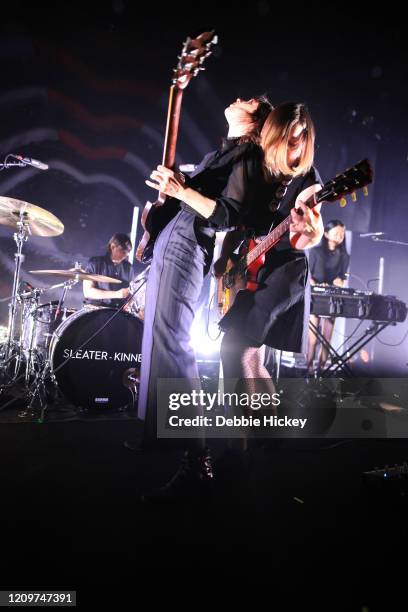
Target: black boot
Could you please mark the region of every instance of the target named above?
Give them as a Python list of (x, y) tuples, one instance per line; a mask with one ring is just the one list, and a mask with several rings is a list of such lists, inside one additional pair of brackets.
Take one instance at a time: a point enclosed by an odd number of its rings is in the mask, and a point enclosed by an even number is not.
[(141, 498), (143, 502), (160, 503), (195, 500), (193, 499), (201, 498), (209, 493), (212, 481), (214, 476), (211, 457), (207, 448), (200, 451), (187, 451), (185, 452), (181, 463), (177, 471), (171, 479), (164, 486), (142, 494)]

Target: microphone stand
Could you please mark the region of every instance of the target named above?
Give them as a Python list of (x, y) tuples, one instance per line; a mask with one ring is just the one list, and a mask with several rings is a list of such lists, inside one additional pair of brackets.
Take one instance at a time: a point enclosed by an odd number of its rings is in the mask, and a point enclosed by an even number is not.
[(7, 169), (13, 167), (26, 167), (29, 165), (21, 161), (17, 161), (19, 162), (10, 162), (0, 163), (0, 171), (4, 169)]
[(408, 246), (408, 243), (406, 242), (399, 241), (381, 238), (377, 236), (371, 236), (372, 240), (378, 242), (393, 244), (403, 246)]
[[(39, 169), (36, 164), (28, 163), (27, 161), (21, 160), (14, 154), (10, 153), (6, 155), (6, 156), (3, 163), (0, 163), (0, 171), (13, 167), (26, 167), (30, 166)], [(8, 160), (9, 158), (13, 158), (14, 159), (18, 161), (9, 162)], [(44, 169), (46, 168), (41, 168)]]
[(11, 162), (8, 161), (9, 158), (17, 159), (15, 155), (11, 153), (8, 153), (4, 159), (4, 163), (0, 163), (0, 171), (13, 167), (27, 167), (28, 164), (20, 160)]

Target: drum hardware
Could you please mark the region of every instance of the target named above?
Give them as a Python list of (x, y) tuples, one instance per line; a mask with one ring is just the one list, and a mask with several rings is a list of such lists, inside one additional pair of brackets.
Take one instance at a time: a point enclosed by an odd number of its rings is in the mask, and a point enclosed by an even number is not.
[[(20, 413), (23, 417), (34, 413), (34, 403), (39, 396), (41, 413), (40, 414), (40, 422), (44, 419), (45, 411), (47, 407), (46, 390), (46, 382), (49, 378), (56, 388), (57, 386), (56, 378), (51, 370), (50, 372), (49, 353), (49, 347), (47, 343), (44, 349), (44, 355), (41, 355), (36, 338), (36, 331), (38, 324), (38, 320), (36, 313), (47, 305), (40, 306), (37, 302), (36, 308), (30, 312), (28, 323), (30, 325), (29, 336), (29, 343), (27, 363), (25, 374), (25, 383), (27, 390), (29, 402), (27, 408)], [(48, 289), (62, 288), (62, 292), (55, 309), (52, 308), (53, 304), (49, 304), (53, 317), (45, 322), (50, 324), (50, 331), (52, 328), (52, 323), (57, 323), (57, 327), (64, 321), (59, 320), (62, 313), (67, 292), (71, 290), (76, 284), (82, 280), (92, 280), (85, 277), (97, 277), (100, 282), (106, 282), (101, 279), (110, 278), (99, 275), (88, 275), (82, 268), (80, 262), (75, 262), (74, 267), (68, 270), (40, 270), (30, 271), (30, 273), (52, 276), (60, 276), (68, 278), (63, 282), (52, 286)], [(109, 279), (113, 282), (120, 283), (117, 279)], [(30, 380), (34, 374), (34, 380), (30, 386)], [(50, 335), (53, 336), (56, 330)]]
[[(143, 326), (139, 319), (125, 312), (108, 308), (102, 308), (97, 310), (80, 310), (70, 317), (58, 327), (51, 341), (47, 366), (48, 370), (38, 382), (44, 390), (45, 378), (48, 374), (64, 395), (76, 405), (87, 409), (115, 408), (119, 409), (130, 402), (130, 397), (134, 403), (137, 398), (137, 388), (141, 358), (141, 343)], [(44, 414), (44, 405), (42, 405), (42, 418)]]
[[(56, 373), (70, 361), (75, 353), (80, 351), (100, 333), (121, 311), (115, 310), (111, 316), (111, 309), (101, 309), (108, 311), (109, 318), (80, 344), (75, 340), (71, 354), (54, 368), (50, 361), (51, 353), (51, 347), (60, 337), (60, 330), (66, 319), (66, 311), (63, 307), (67, 292), (80, 281), (85, 280), (103, 282), (122, 283), (119, 279), (88, 273), (82, 269), (80, 262), (76, 262), (73, 268), (66, 270), (36, 270), (29, 272), (49, 276), (61, 276), (67, 279), (62, 283), (56, 284), (45, 290), (35, 289), (20, 295), (23, 301), (31, 300), (31, 305), (26, 307), (21, 347), (26, 356), (27, 364), (25, 372), (25, 379), (26, 395), (28, 402), (26, 409), (21, 412), (20, 416), (32, 416), (36, 414), (35, 404), (39, 399), (40, 415), (39, 419), (43, 421), (48, 402), (47, 397), (47, 382), (51, 382), (55, 389), (59, 389)], [(57, 304), (53, 303), (39, 305), (38, 296), (46, 291), (62, 287), (62, 293)], [(45, 326), (47, 333), (42, 333), (46, 338), (41, 345), (37, 335), (37, 327)], [(137, 292), (140, 288), (138, 285), (133, 293)], [(143, 278), (141, 284), (147, 281)], [(49, 336), (50, 342), (47, 342)]]
[(60, 235), (64, 230), (64, 226), (53, 214), (38, 206), (27, 202), (7, 197), (0, 197), (0, 224), (17, 230), (13, 236), (17, 246), (17, 251), (15, 255), (15, 266), (12, 293), (9, 307), (8, 328), (6, 341), (0, 353), (0, 366), (3, 375), (7, 380), (6, 386), (13, 383), (17, 377), (22, 358), (19, 345), (15, 338), (16, 319), (18, 298), (18, 290), (20, 283), (21, 266), (25, 258), (23, 254), (23, 246), (30, 236), (41, 236), (46, 237)]
[[(117, 409), (129, 403), (129, 393), (132, 399), (132, 405), (136, 404), (138, 394), (139, 372), (141, 357), (142, 322), (137, 317), (123, 311), (105, 307), (94, 309), (82, 309), (73, 314), (60, 324), (53, 334), (46, 360), (28, 389), (28, 405), (20, 415), (24, 417), (36, 415), (35, 402), (39, 399), (40, 411), (39, 420), (43, 421), (48, 404), (47, 397), (47, 382), (51, 382), (55, 388), (76, 405), (86, 408), (112, 407)], [(129, 368), (129, 364), (136, 361), (139, 367)], [(107, 332), (103, 333), (108, 326), (112, 326)]]
[(145, 296), (146, 286), (150, 265), (145, 269), (135, 279), (130, 282), (129, 287), (130, 292), (125, 304), (122, 308), (123, 310), (132, 314), (143, 321), (144, 319)]
[[(87, 280), (96, 282), (121, 283), (120, 279), (94, 274), (88, 274), (77, 261), (72, 269), (64, 270), (34, 270), (33, 274), (64, 277), (65, 281), (46, 288), (33, 287), (26, 282), (29, 291), (20, 287), (21, 266), (24, 260), (23, 247), (30, 235), (47, 237), (61, 234), (64, 230), (63, 224), (51, 213), (35, 205), (5, 197), (0, 197), (0, 224), (16, 229), (14, 236), (17, 246), (12, 294), (10, 298), (8, 324), (5, 342), (0, 347), (0, 373), (2, 377), (0, 392), (24, 380), (23, 396), (27, 403), (26, 408), (19, 416), (38, 416), (38, 402), (42, 421), (49, 401), (50, 383), (76, 404), (86, 406), (93, 402), (116, 407), (129, 404), (129, 393), (136, 403), (141, 355), (142, 325), (140, 319), (119, 309), (100, 308), (95, 311), (81, 311), (72, 315), (75, 329), (81, 331), (79, 338), (75, 332), (67, 353), (61, 352), (65, 339), (70, 336), (71, 324), (67, 327), (67, 311), (63, 307), (68, 291), (80, 281)], [(104, 347), (112, 347), (111, 356), (96, 362), (98, 368), (93, 377), (92, 384), (96, 387), (83, 395), (89, 383), (83, 373), (87, 360), (78, 359), (78, 353), (83, 354), (92, 342), (96, 342), (97, 348), (89, 348), (88, 353), (97, 356), (110, 354)], [(125, 305), (134, 299), (146, 282), (146, 272), (135, 279), (129, 298)], [(40, 298), (46, 291), (63, 288), (58, 302), (40, 303)], [(103, 330), (111, 323), (114, 333), (104, 334)], [(141, 306), (138, 302), (133, 312), (140, 317)], [(3, 405), (3, 409), (16, 400), (12, 399)], [(19, 375), (22, 363), (25, 371)], [(84, 324), (88, 321), (92, 323), (91, 328)], [(68, 376), (69, 384), (64, 382)]]
[[(44, 341), (44, 337), (40, 342), (36, 329), (46, 327), (43, 337), (52, 336), (54, 329), (66, 318), (67, 310), (63, 308), (67, 292), (80, 281), (85, 274), (78, 261), (71, 270), (45, 271), (50, 274), (66, 276), (68, 280), (50, 286), (46, 288), (38, 288), (26, 283), (32, 290), (16, 293), (14, 308), (12, 312), (11, 327), (14, 339), (16, 328), (16, 312), (17, 304), (21, 304), (21, 323), (19, 331), (19, 338), (11, 343), (5, 345), (4, 357), (8, 350), (8, 357), (3, 359), (3, 373), (7, 378), (7, 383), (1, 387), (4, 389), (11, 385), (18, 383), (23, 379), (27, 391), (34, 375), (34, 385), (38, 384), (38, 374), (42, 374), (47, 356), (49, 342)], [(47, 291), (63, 288), (58, 303), (39, 304), (39, 298)], [(49, 308), (46, 318), (40, 316), (48, 306)], [(25, 364), (24, 372), (18, 377), (22, 363)], [(13, 364), (13, 368), (10, 374), (9, 362)], [(19, 270), (16, 270), (18, 283)], [(7, 340), (10, 336), (10, 324)], [(118, 283), (117, 279), (111, 280)]]
[(76, 280), (69, 280), (55, 285), (54, 285), (45, 290), (34, 290), (38, 296), (48, 291), (63, 287), (62, 288), (61, 296), (57, 302), (51, 302), (44, 304), (40, 304), (37, 297), (26, 316), (23, 315), (23, 322), (21, 340), (21, 349), (26, 353), (25, 386), (28, 388), (31, 379), (36, 370), (41, 367), (46, 359), (50, 341), (55, 329), (71, 314), (76, 311), (69, 311), (63, 306), (67, 292), (76, 284)]
[[(24, 380), (25, 388), (29, 389), (32, 378), (42, 371), (45, 360), (46, 361), (48, 348), (47, 337), (52, 335), (53, 327), (57, 327), (60, 322), (66, 317), (66, 309), (63, 311), (63, 305), (68, 291), (78, 282), (75, 278), (56, 284), (44, 289), (32, 287), (31, 291), (18, 294), (18, 299), (22, 306), (22, 321), (19, 348), (19, 366), (23, 358), (25, 358), (25, 363)], [(56, 306), (53, 302), (47, 304), (39, 305), (39, 296), (51, 290), (59, 289), (62, 288), (62, 292)], [(43, 326), (46, 325), (46, 330), (43, 334), (46, 340), (41, 343), (37, 335), (38, 328)], [(38, 315), (45, 311), (48, 306), (50, 317), (45, 319)], [(20, 381), (19, 377), (15, 382)]]
[(133, 406), (137, 406), (138, 396), (138, 389), (140, 382), (140, 368), (130, 368), (124, 372), (122, 380), (123, 385), (128, 388), (131, 394), (132, 394)]

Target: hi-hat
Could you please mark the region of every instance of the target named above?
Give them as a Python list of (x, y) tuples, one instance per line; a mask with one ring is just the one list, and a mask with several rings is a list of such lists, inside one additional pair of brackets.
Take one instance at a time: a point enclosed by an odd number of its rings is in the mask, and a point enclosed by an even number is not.
[(64, 230), (64, 226), (60, 220), (52, 213), (36, 205), (23, 201), (7, 197), (0, 197), (0, 224), (5, 225), (14, 229), (18, 229), (20, 221), (27, 227), (30, 234), (34, 236), (50, 237), (62, 234)]
[(80, 268), (73, 268), (66, 270), (33, 270), (29, 273), (36, 274), (52, 276), (58, 276), (80, 280), (87, 280), (96, 282), (113, 283), (123, 283), (119, 279), (97, 274), (89, 274), (84, 270)]

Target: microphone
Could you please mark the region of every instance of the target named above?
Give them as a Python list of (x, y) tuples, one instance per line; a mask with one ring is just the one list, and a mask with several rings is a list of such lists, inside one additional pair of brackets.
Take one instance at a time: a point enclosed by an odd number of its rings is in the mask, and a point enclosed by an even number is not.
[(359, 234), (359, 237), (363, 238), (368, 237), (382, 236), (386, 234), (383, 232), (373, 232), (371, 233), (365, 233)]
[(28, 165), (30, 165), (38, 169), (43, 170), (48, 170), (49, 166), (46, 164), (40, 161), (33, 158), (25, 157), (24, 157), (20, 155), (14, 155), (15, 158), (24, 163)]

